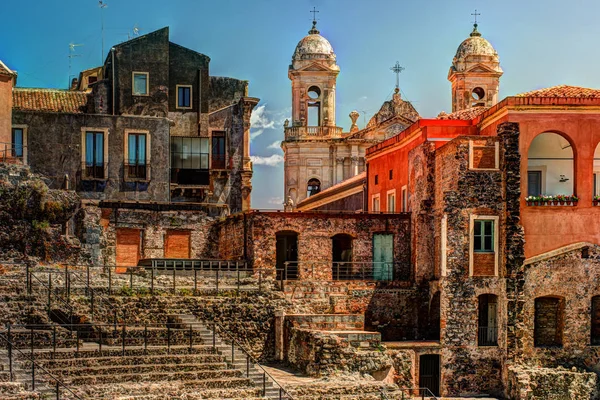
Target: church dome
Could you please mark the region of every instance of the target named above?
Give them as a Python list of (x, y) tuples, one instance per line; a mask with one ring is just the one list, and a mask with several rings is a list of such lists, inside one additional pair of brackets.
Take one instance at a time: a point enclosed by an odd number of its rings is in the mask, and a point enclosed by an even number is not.
[(324, 38), (316, 28), (316, 21), (314, 21), (312, 29), (309, 31), (309, 35), (305, 36), (297, 45), (293, 56), (293, 60), (321, 59), (330, 60), (335, 60), (336, 56), (332, 47), (328, 40)]
[(475, 24), (473, 31), (470, 35), (470, 37), (463, 41), (458, 48), (456, 54), (454, 58), (456, 60), (463, 60), (469, 56), (489, 56), (494, 57), (498, 55), (496, 51), (493, 47), (490, 42), (481, 36), (481, 34), (477, 30), (477, 24)]

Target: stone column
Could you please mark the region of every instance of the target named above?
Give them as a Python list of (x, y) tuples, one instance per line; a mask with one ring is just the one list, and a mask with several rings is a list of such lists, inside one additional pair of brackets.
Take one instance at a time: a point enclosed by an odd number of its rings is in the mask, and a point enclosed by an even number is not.
[(339, 183), (344, 180), (343, 175), (343, 171), (344, 157), (337, 157), (336, 160), (336, 176), (335, 183)]
[(351, 159), (352, 164), (353, 176), (355, 176), (359, 174), (359, 162), (360, 158), (357, 156), (352, 156)]

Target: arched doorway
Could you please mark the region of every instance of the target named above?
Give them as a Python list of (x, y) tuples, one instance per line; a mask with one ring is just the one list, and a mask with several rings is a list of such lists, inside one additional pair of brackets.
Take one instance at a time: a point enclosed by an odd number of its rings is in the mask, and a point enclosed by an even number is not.
[(574, 151), (569, 141), (561, 135), (551, 132), (546, 132), (540, 134), (533, 139), (529, 148), (528, 153), (527, 190), (527, 196), (538, 196), (545, 195), (550, 196), (575, 194), (575, 184)]
[(352, 278), (352, 243), (353, 237), (347, 234), (338, 234), (332, 237), (332, 280), (347, 280)]
[(293, 231), (281, 231), (276, 233), (276, 262), (277, 280), (293, 280), (298, 279), (298, 233)]

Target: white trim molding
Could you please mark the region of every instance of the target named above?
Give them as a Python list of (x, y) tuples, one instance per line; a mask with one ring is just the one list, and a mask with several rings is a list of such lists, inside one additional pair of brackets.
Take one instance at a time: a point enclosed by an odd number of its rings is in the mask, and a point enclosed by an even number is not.
[[(193, 85), (176, 85), (176, 97), (177, 95), (176, 102), (176, 108), (179, 109), (186, 109), (188, 110), (193, 108)], [(179, 103), (179, 88), (189, 88), (190, 90), (190, 105), (188, 106), (181, 106)]]
[(22, 140), (23, 146), (23, 164), (26, 165), (28, 164), (28, 142), (27, 144), (28, 136), (28, 125), (20, 124), (15, 124), (11, 126), (11, 141), (12, 139), (12, 129), (21, 129), (23, 132), (23, 136)]
[(470, 214), (469, 233), (469, 276), (472, 277), (473, 275), (474, 249), (474, 228), (476, 220), (491, 220), (494, 224), (494, 228), (493, 232), (494, 236), (494, 261), (495, 265), (494, 272), (494, 276), (498, 278), (499, 262), (499, 216), (486, 215), (482, 215)]
[[(388, 190), (386, 193), (386, 208), (387, 212), (396, 212), (397, 205), (396, 190), (397, 189), (391, 189), (393, 190)], [(393, 195), (394, 202), (394, 206), (392, 210), (390, 210), (389, 203), (390, 195)]]
[[(147, 72), (136, 71), (132, 71), (132, 95), (135, 96), (149, 96), (149, 73)], [(146, 77), (146, 93), (135, 93), (135, 76), (137, 75), (145, 75)]]
[[(81, 166), (85, 165), (86, 159), (86, 132), (101, 132), (104, 134), (103, 153), (104, 171), (104, 175), (103, 179), (108, 181), (109, 150), (108, 152), (109, 132), (110, 134), (109, 128), (89, 127), (81, 127)], [(82, 175), (84, 172), (82, 170)]]
[[(378, 194), (373, 194), (371, 197), (371, 211), (376, 212), (380, 212), (381, 210), (381, 204), (380, 197), (380, 193), (376, 193)], [(377, 209), (375, 209), (374, 204), (375, 199), (377, 199), (378, 205)]]
[(499, 142), (494, 142), (495, 153), (495, 157), (494, 168), (474, 168), (473, 163), (473, 147), (492, 147), (490, 146), (479, 146), (473, 144), (473, 140), (469, 140), (469, 170), (486, 171), (495, 171), (499, 170)]

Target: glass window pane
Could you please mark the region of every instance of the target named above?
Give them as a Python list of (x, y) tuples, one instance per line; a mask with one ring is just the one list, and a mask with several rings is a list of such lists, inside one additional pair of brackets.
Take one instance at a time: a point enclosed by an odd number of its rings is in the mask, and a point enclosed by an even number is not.
[(193, 168), (192, 165), (192, 159), (191, 154), (183, 152), (182, 155), (181, 160), (182, 158), (182, 168), (186, 168), (188, 169)]
[(485, 245), (484, 250), (487, 251), (491, 251), (493, 250), (492, 237), (490, 236), (486, 236), (484, 239), (484, 243)]
[(191, 161), (191, 167), (189, 168), (196, 169), (200, 169), (200, 155), (196, 154), (192, 154), (190, 157)]
[(134, 94), (140, 94), (144, 95), (147, 94), (147, 76), (144, 74), (134, 74)]
[(481, 237), (479, 236), (475, 236), (474, 239), (474, 249), (475, 251), (479, 251), (482, 250), (481, 244)]
[(209, 169), (209, 158), (208, 154), (201, 154), (201, 160), (200, 169)]
[(191, 103), (191, 88), (185, 88), (184, 91), (185, 98), (184, 99), (184, 103), (186, 107), (190, 107)]
[(179, 107), (184, 106), (184, 93), (183, 88), (180, 87), (178, 90), (178, 105), (181, 106)]
[(94, 134), (90, 132), (86, 132), (85, 154), (86, 165), (89, 166), (93, 166), (94, 146)]
[(131, 164), (135, 164), (137, 159), (136, 139), (136, 135), (134, 134), (130, 134), (128, 140), (128, 163)]
[(488, 235), (492, 235), (493, 229), (493, 221), (485, 221), (485, 234)]
[(138, 156), (137, 160), (139, 165), (145, 165), (146, 159), (146, 135), (144, 134), (140, 134), (142, 135), (138, 135)]
[(200, 152), (203, 153), (209, 153), (209, 142), (208, 138), (200, 138), (200, 145), (201, 143)]
[(482, 221), (475, 221), (474, 231), (474, 235), (477, 236), (481, 235), (481, 227)]
[(183, 164), (182, 162), (180, 153), (173, 153), (171, 160), (173, 169), (174, 168), (182, 168)]
[(192, 153), (199, 154), (200, 152), (200, 138), (193, 138), (192, 141)]
[(96, 146), (95, 153), (96, 151), (95, 160), (95, 165), (98, 166), (102, 166), (103, 164), (103, 146), (103, 133), (96, 133)]

